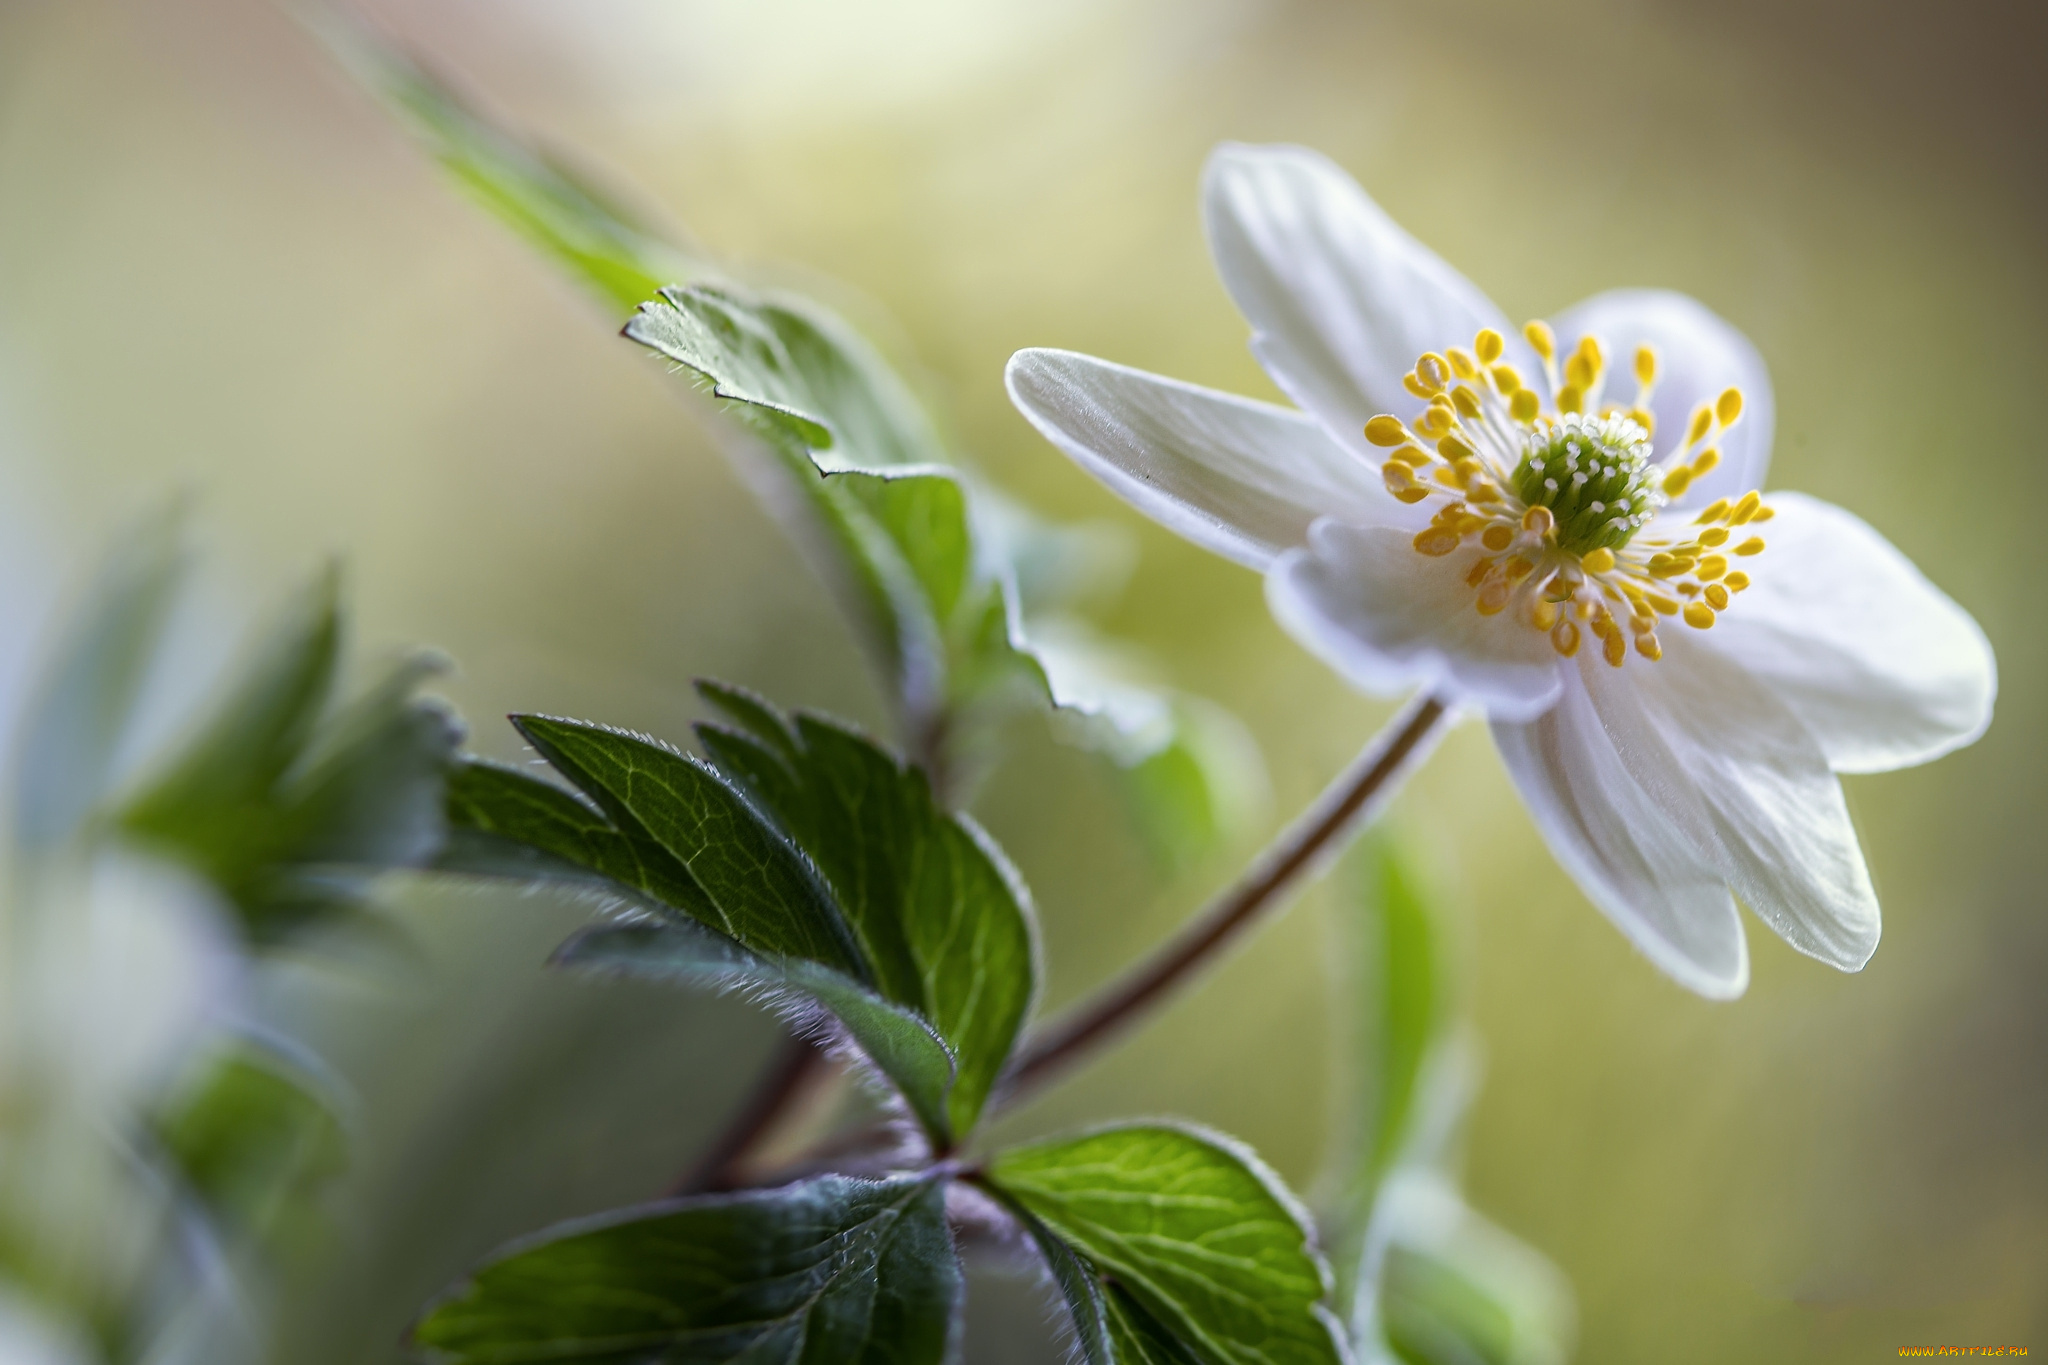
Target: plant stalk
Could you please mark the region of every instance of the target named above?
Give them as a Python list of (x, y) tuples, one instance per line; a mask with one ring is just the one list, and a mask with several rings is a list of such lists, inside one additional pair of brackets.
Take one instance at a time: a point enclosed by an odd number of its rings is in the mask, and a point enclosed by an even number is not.
[(1453, 710), (1450, 702), (1435, 693), (1424, 693), (1411, 700), (1326, 789), (1239, 877), (1157, 952), (1092, 1004), (1084, 1004), (1028, 1045), (1009, 1076), (998, 1103), (1009, 1105), (1126, 1029), (1210, 963), (1264, 912), (1285, 904), (1285, 893), (1337, 851), (1391, 794), (1399, 778), (1435, 744)]

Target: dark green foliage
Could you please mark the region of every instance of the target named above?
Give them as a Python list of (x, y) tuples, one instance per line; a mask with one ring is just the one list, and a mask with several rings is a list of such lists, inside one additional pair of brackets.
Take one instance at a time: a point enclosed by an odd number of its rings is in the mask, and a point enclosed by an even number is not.
[(667, 922), (595, 931), (565, 950), (563, 961), (704, 982), (798, 990), (826, 1005), (901, 1090), (936, 1144), (946, 1148), (970, 1130), (1014, 1044), (1034, 991), (1035, 967), (1026, 896), (1012, 869), (969, 822), (938, 807), (925, 776), (849, 730), (810, 716), (787, 719), (748, 694), (707, 684), (705, 693), (735, 725), (700, 728), (710, 763), (616, 731), (543, 717), (519, 717), (521, 730), (586, 800), (505, 768), (471, 764), (450, 785), (450, 870), (607, 881)]
[(417, 1344), (462, 1365), (549, 1361), (597, 1365), (744, 1361), (755, 1365), (938, 1365), (953, 1353), (961, 1276), (944, 1215), (944, 1182), (916, 1176), (874, 1182), (827, 1175), (781, 1189), (679, 1201), (571, 1225), (502, 1254), (428, 1312), (413, 1334)]
[(987, 1166), (986, 1178), (1004, 1201), (1021, 1207), (1042, 1227), (1033, 1231), (1041, 1245), (1054, 1236), (1096, 1275), (1094, 1303), (1077, 1302), (1075, 1270), (1051, 1261), (1085, 1345), (1099, 1325), (1112, 1360), (1169, 1361), (1179, 1352), (1206, 1365), (1319, 1365), (1344, 1359), (1336, 1326), (1324, 1307), (1328, 1278), (1301, 1214), (1253, 1157), (1221, 1139), (1179, 1127), (1149, 1124), (1112, 1127), (1083, 1137), (1048, 1141), (999, 1153)]

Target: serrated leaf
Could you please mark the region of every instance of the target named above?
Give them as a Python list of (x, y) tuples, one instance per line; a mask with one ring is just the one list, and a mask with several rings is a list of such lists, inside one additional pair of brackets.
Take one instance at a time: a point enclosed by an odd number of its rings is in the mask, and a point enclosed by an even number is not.
[(802, 715), (789, 725), (755, 698), (737, 708), (734, 689), (714, 688), (705, 697), (750, 728), (748, 734), (700, 725), (699, 736), (716, 765), (768, 815), (823, 873), (884, 994), (926, 1017), (959, 1058), (959, 1073), (947, 1105), (953, 1133), (970, 1131), (1016, 1041), (1035, 989), (1035, 959), (1026, 893), (1016, 871), (971, 820), (940, 809), (924, 773), (901, 763), (866, 738), (818, 717)]
[(212, 714), (174, 760), (119, 813), (119, 827), (129, 836), (192, 867), (213, 881), (241, 914), (247, 932), (259, 942), (275, 942), (315, 918), (359, 902), (369, 877), (386, 868), (416, 866), (432, 856), (442, 837), (442, 781), (462, 737), (461, 725), (443, 704), (414, 696), (419, 683), (442, 666), (428, 655), (406, 659), (356, 702), (331, 710), (342, 631), (337, 576), (330, 569), (297, 598)]
[(442, 80), (401, 54), (330, 18), (321, 26), (333, 49), (363, 82), (394, 107), (449, 174), (476, 201), (557, 262), (623, 316), (666, 285), (700, 274), (696, 261), (645, 227), (584, 176), (556, 159), (539, 154), (489, 122)]
[(197, 1077), (176, 1096), (156, 1125), (158, 1137), (188, 1187), (219, 1225), (245, 1237), (278, 1246), (298, 1240), (313, 1217), (312, 1200), (347, 1166), (347, 1134), (320, 1084), (266, 1047), (240, 1041), (210, 1057)]
[(561, 965), (718, 988), (757, 988), (773, 994), (792, 993), (813, 1000), (831, 1012), (857, 1046), (896, 1085), (928, 1131), (945, 1132), (948, 1094), (954, 1083), (957, 1066), (951, 1049), (926, 1020), (905, 1007), (885, 999), (872, 988), (816, 962), (751, 953), (730, 940), (689, 923), (604, 925), (577, 934), (558, 950), (554, 960)]
[(750, 1365), (936, 1365), (955, 1351), (961, 1274), (944, 1215), (944, 1182), (921, 1177), (868, 1181), (826, 1175), (781, 1189), (679, 1201), (570, 1225), (503, 1253), (432, 1309), (414, 1331), (414, 1342), (459, 1365), (503, 1365), (544, 1360), (592, 1365), (681, 1365), (744, 1360)]
[(17, 847), (32, 853), (70, 838), (106, 795), (116, 759), (182, 575), (181, 514), (171, 506), (148, 515), (122, 536), (99, 570), (75, 625), (67, 634), (20, 720), (12, 802)]
[(703, 895), (694, 903), (677, 906), (753, 952), (816, 961), (865, 984), (873, 982), (871, 968), (826, 886), (794, 846), (758, 816), (736, 792), (703, 762), (642, 738), (595, 726), (543, 716), (518, 716), (514, 723), (544, 757), (640, 844), (650, 841), (664, 850)]
[[(1270, 1173), (1247, 1153), (1212, 1135), (1165, 1125), (1128, 1125), (1006, 1150), (987, 1163), (987, 1178), (1075, 1250), (1195, 1359), (1208, 1365), (1327, 1365), (1345, 1358), (1334, 1324), (1324, 1305), (1328, 1278), (1303, 1217)], [(1129, 1338), (1142, 1324), (1126, 1320), (1119, 1329)]]

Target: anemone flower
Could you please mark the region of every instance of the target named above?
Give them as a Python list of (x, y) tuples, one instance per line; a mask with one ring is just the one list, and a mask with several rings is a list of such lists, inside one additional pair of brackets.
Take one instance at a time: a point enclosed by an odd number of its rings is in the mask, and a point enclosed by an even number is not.
[(1836, 774), (1918, 765), (1975, 739), (1990, 721), (1995, 661), (1977, 624), (1880, 535), (1852, 514), (1801, 493), (1759, 492), (1770, 452), (1773, 398), (1761, 357), (1734, 328), (1689, 297), (1656, 290), (1609, 291), (1518, 332), (1475, 287), (1395, 224), (1331, 161), (1303, 148), (1224, 145), (1211, 156), (1202, 181), (1206, 228), (1224, 285), (1253, 327), (1252, 351), (1298, 410), (1216, 392), (1067, 351), (1022, 350), (1006, 371), (1012, 401), (1043, 434), (1113, 491), (1179, 535), (1264, 573), (1270, 607), (1289, 634), (1363, 691), (1384, 695), (1420, 686), (1487, 715), (1500, 754), (1552, 851), (1593, 901), (1659, 968), (1702, 996), (1734, 998), (1747, 986), (1747, 954), (1736, 897), (1799, 950), (1847, 971), (1865, 964), (1880, 937), (1879, 907)]

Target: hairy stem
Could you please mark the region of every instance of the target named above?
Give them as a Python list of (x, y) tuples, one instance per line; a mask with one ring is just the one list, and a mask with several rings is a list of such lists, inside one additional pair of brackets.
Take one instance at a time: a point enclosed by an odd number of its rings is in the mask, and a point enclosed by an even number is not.
[(1426, 692), (1410, 702), (1364, 749), (1348, 768), (1242, 874), (1175, 937), (1093, 1003), (1084, 1004), (1029, 1045), (1010, 1074), (1001, 1100), (1009, 1104), (1132, 1025), (1211, 962), (1265, 911), (1284, 904), (1286, 892), (1336, 850), (1392, 790), (1396, 780), (1435, 743), (1452, 711), (1448, 700)]
[(768, 1070), (757, 1083), (756, 1088), (710, 1148), (665, 1192), (672, 1196), (714, 1192), (733, 1188), (739, 1181), (743, 1163), (755, 1145), (768, 1136), (825, 1061), (825, 1053), (809, 1039), (795, 1035), (786, 1038)]

